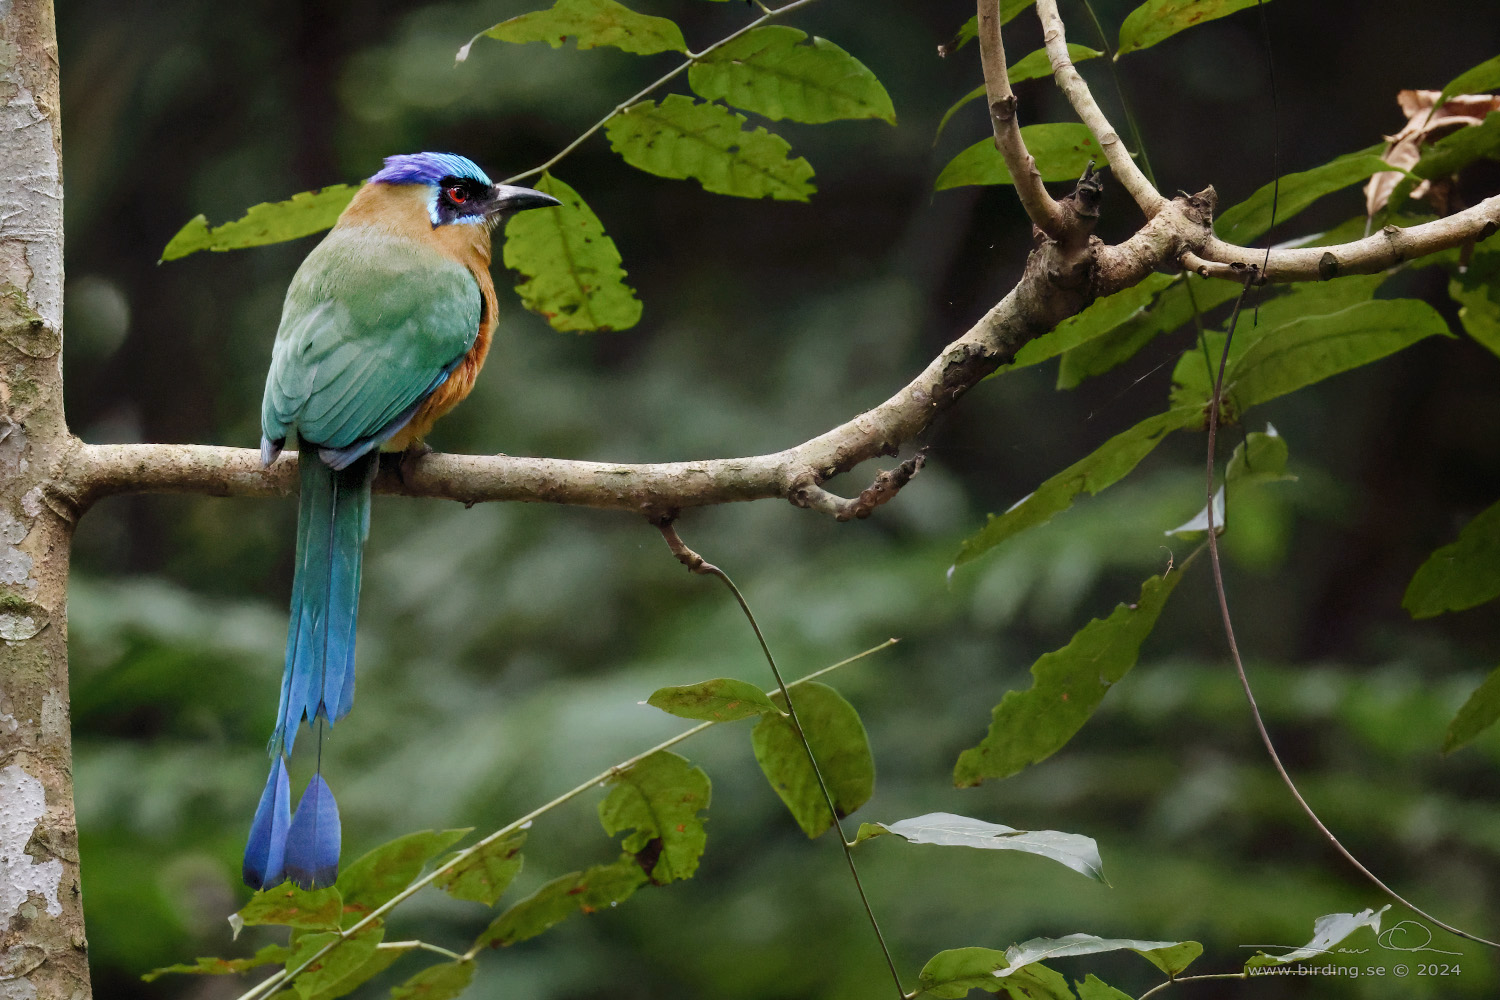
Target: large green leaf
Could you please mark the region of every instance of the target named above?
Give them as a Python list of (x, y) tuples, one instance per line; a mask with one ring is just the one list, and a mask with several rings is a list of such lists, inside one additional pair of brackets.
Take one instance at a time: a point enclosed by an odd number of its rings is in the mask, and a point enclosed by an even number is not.
[(637, 324), (643, 308), (633, 289), (625, 283), (626, 272), (621, 268), (621, 256), (596, 215), (570, 186), (550, 174), (543, 174), (536, 188), (561, 200), (561, 207), (517, 213), (505, 225), (504, 264), (529, 278), (515, 288), (526, 308), (543, 316), (553, 328), (561, 331), (624, 330)]
[(1007, 965), (993, 973), (998, 976), (1007, 976), (1033, 963), (1054, 958), (1087, 955), (1122, 950), (1132, 951), (1142, 956), (1170, 977), (1176, 977), (1204, 952), (1202, 945), (1194, 941), (1147, 941), (1127, 939), (1105, 939), (1090, 934), (1074, 933), (1058, 938), (1036, 938), (1008, 948), (1005, 953)]
[(284, 964), (291, 955), (290, 949), (282, 945), (270, 944), (262, 947), (251, 957), (236, 959), (228, 959), (213, 957), (199, 957), (194, 964), (178, 964), (154, 969), (142, 975), (142, 981), (151, 982), (165, 974), (179, 974), (220, 975), (243, 972), (266, 964)]
[(546, 10), (527, 13), (497, 24), (473, 38), (458, 51), (457, 60), (465, 61), (474, 42), (483, 36), (513, 43), (545, 42), (554, 48), (560, 47), (570, 37), (575, 39), (580, 50), (609, 45), (630, 53), (646, 55), (667, 51), (687, 52), (686, 43), (678, 26), (669, 19), (639, 14), (612, 0), (556, 0), (554, 6)]
[(1172, 332), (1190, 321), (1195, 311), (1205, 313), (1234, 298), (1243, 287), (1236, 282), (1185, 275), (1182, 280), (1163, 291), (1150, 306), (1115, 327), (1082, 342), (1064, 353), (1059, 368), (1057, 388), (1070, 390), (1087, 378), (1106, 373), (1132, 357), (1158, 336)]
[[(1043, 181), (1062, 181), (1077, 179), (1090, 161), (1104, 159), (1087, 126), (1076, 123), (1055, 123), (1024, 126), (1020, 131), (1027, 148), (1035, 160)], [(991, 135), (960, 152), (942, 169), (935, 183), (935, 191), (969, 185), (1012, 184), (1013, 180)]]
[(455, 898), (492, 905), (498, 900), (521, 869), (523, 862), (521, 850), (526, 838), (526, 831), (522, 829), (498, 838), (471, 852), (434, 880), (435, 885)]
[(302, 890), (289, 882), (276, 887), (256, 892), (236, 916), (245, 926), (266, 925), (279, 925), (312, 930), (337, 929), (340, 925), (343, 903), (338, 889), (334, 887), (312, 890)]
[(1017, 353), (1011, 366), (1003, 370), (1029, 366), (1063, 353), (1109, 332), (1129, 320), (1142, 314), (1164, 290), (1183, 278), (1155, 272), (1138, 283), (1095, 301), (1082, 311), (1062, 321), (1051, 331), (1026, 343)]
[(658, 751), (610, 778), (615, 786), (599, 807), (599, 817), (607, 835), (634, 830), (622, 843), (623, 849), (635, 856), (654, 883), (661, 884), (693, 876), (706, 845), (704, 822), (697, 814), (710, 806), (711, 784), (706, 774), (683, 758), (668, 751)]
[(1500, 667), (1489, 674), (1485, 680), (1469, 697), (1449, 725), (1442, 748), (1443, 753), (1449, 753), (1465, 745), (1500, 719)]
[(476, 947), (504, 947), (535, 937), (577, 912), (591, 913), (611, 907), (625, 900), (648, 880), (634, 856), (624, 855), (613, 864), (594, 866), (583, 872), (574, 872), (550, 881), (497, 917), (476, 940)]
[[(867, 735), (856, 710), (834, 688), (815, 682), (799, 685), (794, 698), (797, 715), (840, 818), (852, 814), (873, 795), (875, 771)], [(779, 714), (765, 714), (751, 733), (755, 757), (771, 785), (808, 837), (818, 837), (833, 824), (814, 772), (790, 719)], [(785, 707), (779, 694), (772, 700), (780, 707)]]
[(1439, 107), (1455, 95), (1484, 93), (1500, 88), (1500, 54), (1475, 66), (1456, 77), (1444, 87), (1439, 98), (1434, 106)]
[(476, 969), (474, 961), (455, 961), (433, 965), (419, 972), (391, 990), (390, 1000), (456, 1000), (472, 982)]
[[(376, 954), (385, 929), (377, 922), (344, 940), (316, 961), (297, 977), (293, 984), (296, 991), (303, 1000), (322, 1000), (343, 995), (341, 989), (346, 983), (351, 990), (370, 977), (360, 975), (368, 964), (382, 960)], [(327, 945), (340, 939), (336, 932), (305, 934), (297, 939), (286, 965), (288, 972), (300, 968)], [(386, 961), (382, 969), (391, 963)]]
[(440, 831), (422, 831), (402, 836), (367, 853), (340, 872), (336, 885), (343, 899), (343, 926), (350, 926), (408, 886), (420, 873), (426, 863), (467, 834), (471, 828)]
[(1223, 17), (1256, 4), (1256, 0), (1148, 0), (1127, 16), (1120, 29), (1116, 59), (1127, 53), (1150, 47), (1177, 33), (1193, 26)]
[(1428, 618), (1447, 611), (1463, 610), (1500, 597), (1500, 503), (1496, 503), (1475, 516), (1461, 531), (1456, 541), (1433, 552), (1417, 571), (1406, 590), (1402, 605), (1415, 619)]
[(1379, 936), (1382, 917), (1390, 908), (1389, 903), (1377, 910), (1366, 909), (1356, 913), (1336, 913), (1319, 916), (1314, 923), (1314, 935), (1306, 945), (1274, 956), (1261, 950), (1246, 963), (1246, 970), (1291, 963), (1324, 956), (1359, 929), (1367, 927)]
[(1105, 983), (1090, 972), (1083, 981), (1076, 983), (1079, 1000), (1135, 1000), (1130, 995)]
[(871, 70), (836, 44), (785, 25), (769, 25), (754, 29), (713, 51), (688, 69), (691, 89), (708, 100), (718, 100), (776, 121), (785, 118), (804, 123), (820, 123), (843, 119), (878, 118), (895, 125), (896, 117), (890, 96)]
[[(1029, 80), (1051, 75), (1052, 71), (1047, 51), (1043, 48), (1034, 51), (1007, 67), (1007, 78), (1012, 85)], [(969, 103), (984, 96), (986, 92), (986, 85), (980, 84), (957, 101), (944, 113), (935, 131), (934, 145), (953, 115), (960, 109)], [(1074, 64), (1104, 55), (1101, 51), (1081, 45), (1070, 43), (1066, 46), (1071, 59)]]
[(1008, 777), (1060, 750), (1092, 715), (1110, 688), (1129, 672), (1183, 571), (1171, 572), (1145, 580), (1136, 604), (1118, 605), (1107, 619), (1092, 619), (1063, 648), (1043, 655), (1031, 666), (1032, 684), (1027, 690), (1010, 690), (993, 709), (991, 726), (982, 743), (961, 753), (954, 770), (954, 782), (961, 787), (974, 786), (988, 779)]
[(1051, 859), (1098, 881), (1105, 881), (1097, 843), (1090, 837), (1048, 830), (1038, 831), (1020, 830), (959, 815), (939, 812), (890, 823), (862, 823), (854, 843), (860, 843), (885, 834), (896, 835), (912, 843), (942, 846), (960, 846), (980, 849), (1018, 851)]
[(1500, 242), (1493, 238), (1479, 245), (1466, 269), (1454, 275), (1449, 284), (1449, 295), (1460, 304), (1459, 317), (1468, 335), (1495, 354), (1500, 356)]
[(1202, 422), (1204, 416), (1201, 404), (1176, 408), (1150, 418), (1111, 438), (1089, 455), (1048, 479), (1031, 494), (1016, 503), (1001, 515), (990, 515), (985, 527), (962, 542), (954, 565), (967, 563), (1024, 530), (1045, 523), (1058, 513), (1068, 508), (1080, 493), (1095, 494), (1112, 485), (1128, 473), (1170, 433)]
[(1393, 170), (1392, 166), (1379, 158), (1384, 146), (1378, 146), (1344, 155), (1320, 166), (1280, 177), (1279, 185), (1266, 184), (1245, 200), (1219, 213), (1214, 224), (1215, 233), (1225, 241), (1247, 247), (1270, 228), (1273, 197), (1276, 209), (1276, 224), (1284, 223), (1324, 196), (1364, 180), (1376, 173)]
[(1064, 977), (1044, 965), (1031, 965), (1010, 977), (997, 977), (994, 972), (1006, 964), (1005, 952), (986, 948), (969, 947), (942, 951), (925, 964), (919, 975), (919, 983), (923, 995), (952, 1000), (962, 1000), (973, 988), (992, 993), (1004, 992), (1013, 1000), (1074, 1000), (1074, 996)]
[(697, 103), (685, 95), (671, 94), (659, 104), (643, 100), (615, 116), (605, 128), (612, 147), (631, 165), (658, 176), (680, 179), (697, 179), (706, 191), (740, 197), (806, 201), (815, 189), (811, 182), (813, 169), (804, 158), (790, 158), (791, 147), (784, 139), (762, 128), (745, 129), (746, 119), (715, 103)]
[(1432, 306), (1415, 299), (1370, 300), (1327, 315), (1310, 316), (1288, 322), (1252, 343), (1232, 364), (1225, 377), (1239, 412), (1329, 377), (1385, 357), (1430, 336), (1451, 336), (1446, 323)]
[(330, 228), (361, 186), (340, 184), (294, 195), (286, 201), (259, 204), (250, 208), (242, 218), (211, 228), (202, 214), (193, 218), (172, 238), (162, 252), (161, 261), (174, 260), (202, 250), (223, 251), (277, 243), (299, 238)]
[(747, 682), (731, 678), (718, 678), (688, 685), (667, 687), (657, 690), (648, 698), (647, 703), (677, 717), (708, 721), (731, 721), (778, 711), (767, 695), (759, 688)]

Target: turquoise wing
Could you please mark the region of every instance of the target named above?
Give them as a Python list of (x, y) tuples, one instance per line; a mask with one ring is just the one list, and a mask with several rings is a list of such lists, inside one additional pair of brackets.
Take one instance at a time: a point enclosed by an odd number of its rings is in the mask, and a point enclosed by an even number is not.
[(473, 276), (462, 265), (421, 244), (368, 227), (337, 228), (303, 261), (288, 290), (262, 403), (262, 429), (267, 440), (281, 442), (294, 430), (302, 442), (330, 449), (373, 447), (396, 432), (474, 345), (482, 318), (482, 298)]

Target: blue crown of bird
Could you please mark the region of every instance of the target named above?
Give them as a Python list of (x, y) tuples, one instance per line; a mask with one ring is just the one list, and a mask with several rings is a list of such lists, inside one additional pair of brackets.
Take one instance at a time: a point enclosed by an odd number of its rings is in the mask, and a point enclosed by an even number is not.
[[(269, 466), (289, 443), (299, 451), (300, 499), (287, 646), (275, 726), (267, 747), (273, 763), (249, 833), (242, 870), (245, 883), (258, 890), (289, 880), (307, 889), (331, 885), (337, 877), (342, 832), (337, 806), (321, 771), (322, 730), (347, 715), (353, 700), (355, 638), (363, 546), (368, 533), (371, 490), (379, 452), (416, 448), (438, 419), (468, 395), (485, 360), (496, 320), (497, 300), (490, 272), (492, 230), (512, 212), (559, 205), (555, 198), (528, 188), (494, 183), (473, 161), (452, 153), (394, 155), (362, 186), (324, 240), (302, 261), (288, 288), (262, 401), (262, 461)], [(318, 730), (317, 768), (293, 812), (287, 765), (303, 721)]]

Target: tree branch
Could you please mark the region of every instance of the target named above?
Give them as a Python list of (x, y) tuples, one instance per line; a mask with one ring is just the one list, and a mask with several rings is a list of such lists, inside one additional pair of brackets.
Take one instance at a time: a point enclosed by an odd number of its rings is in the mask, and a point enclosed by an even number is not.
[(1168, 202), (1139, 169), (1118, 135), (1113, 129), (1068, 55), (1064, 26), (1058, 12), (1056, 0), (1037, 0), (1036, 7), (1043, 28), (1045, 45), (1057, 84), (1099, 143), (1114, 176), (1133, 198), (1148, 219), (1154, 218)]
[[(1376, 273), (1404, 262), (1491, 236), (1500, 229), (1500, 194), (1450, 216), (1403, 229), (1392, 224), (1361, 240), (1333, 246), (1272, 250), (1261, 282), (1284, 282), (1324, 280), (1344, 275)], [(1248, 267), (1260, 267), (1265, 258), (1265, 250), (1234, 246), (1211, 236), (1198, 251), (1184, 254), (1181, 261), (1185, 268), (1201, 275), (1242, 280)]]
[(1055, 240), (1064, 238), (1065, 221), (1062, 209), (1046, 190), (1038, 169), (1021, 136), (1016, 114), (1018, 102), (1009, 84), (1006, 58), (1003, 45), (997, 0), (978, 0), (978, 38), (987, 99), (996, 147), (1001, 152), (1013, 181), (1017, 195), (1033, 224), (1047, 236)]

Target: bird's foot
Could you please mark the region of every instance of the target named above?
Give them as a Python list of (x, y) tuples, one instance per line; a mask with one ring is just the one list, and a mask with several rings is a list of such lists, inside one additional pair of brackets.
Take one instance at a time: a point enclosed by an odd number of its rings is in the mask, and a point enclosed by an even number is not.
[(406, 485), (415, 472), (417, 463), (427, 455), (433, 453), (434, 449), (425, 443), (426, 442), (414, 442), (400, 453), (396, 469), (398, 477), (403, 485)]

